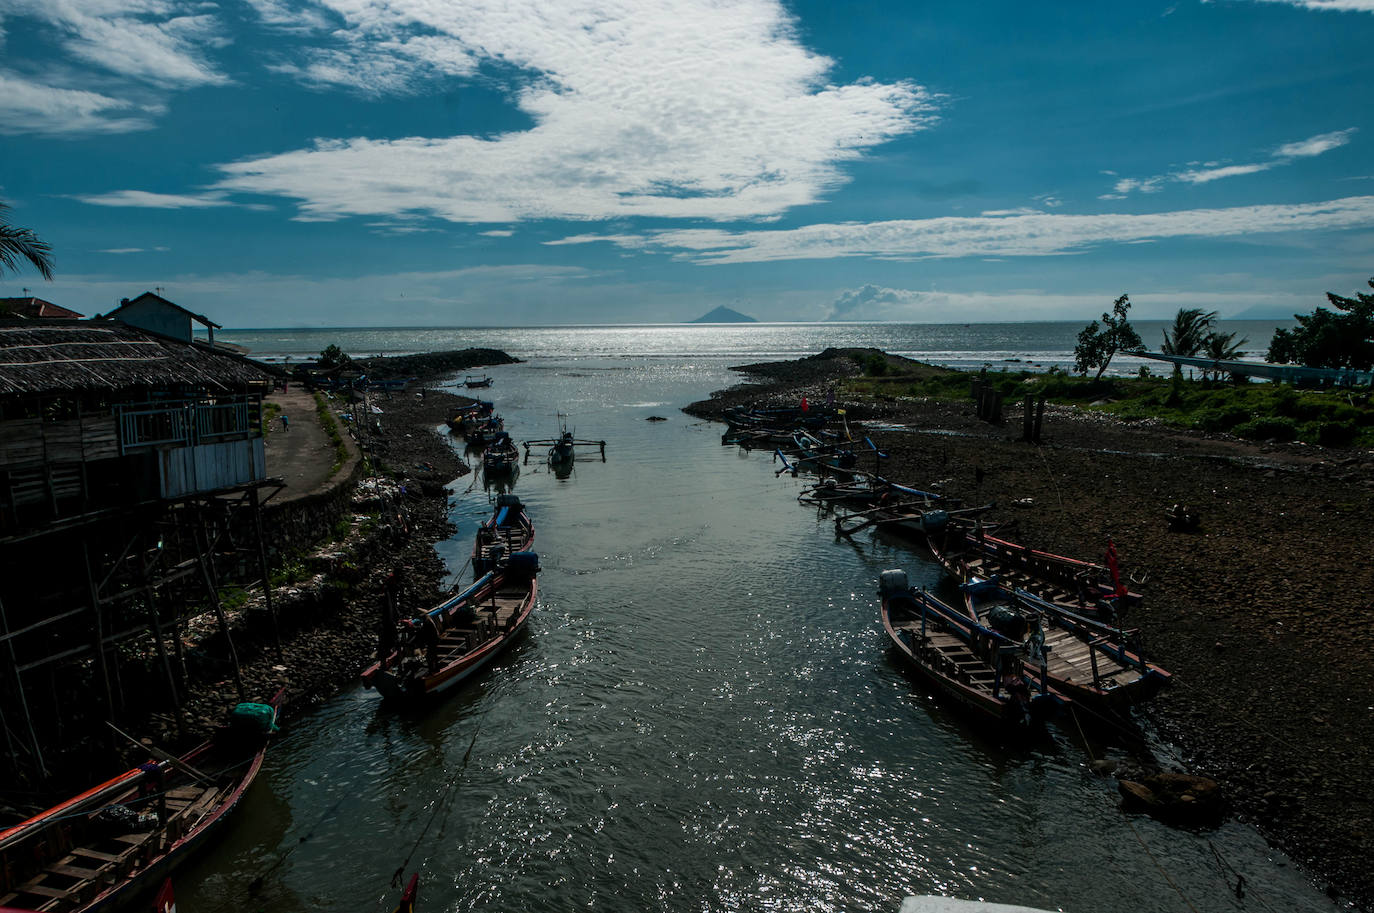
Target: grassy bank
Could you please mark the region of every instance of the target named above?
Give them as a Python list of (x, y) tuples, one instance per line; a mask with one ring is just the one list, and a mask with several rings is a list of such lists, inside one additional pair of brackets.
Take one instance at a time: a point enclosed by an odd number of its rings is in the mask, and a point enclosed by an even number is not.
[[(1004, 396), (1008, 406), (1028, 395), (1045, 397), (1051, 403), (1102, 411), (1129, 421), (1153, 421), (1205, 432), (1222, 432), (1257, 441), (1298, 441), (1332, 447), (1374, 448), (1374, 410), (1368, 391), (1296, 389), (1289, 384), (1236, 382), (1229, 380), (1190, 380), (1183, 376), (1105, 377), (1098, 381), (1055, 370), (1045, 373), (1003, 371), (982, 373), (982, 377)], [(852, 392), (877, 396), (929, 397), (946, 400), (971, 399), (973, 375), (963, 372), (906, 374), (895, 364), (870, 359), (862, 365), (866, 373), (846, 382)]]

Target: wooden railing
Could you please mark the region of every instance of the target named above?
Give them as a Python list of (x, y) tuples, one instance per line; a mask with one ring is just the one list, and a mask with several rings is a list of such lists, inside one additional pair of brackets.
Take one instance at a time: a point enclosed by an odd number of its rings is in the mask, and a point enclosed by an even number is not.
[(167, 445), (194, 446), (198, 444), (254, 436), (260, 432), (261, 400), (255, 396), (237, 396), (218, 399), (211, 402), (185, 401), (170, 403), (125, 404), (116, 407), (120, 430), (121, 454), (148, 448)]

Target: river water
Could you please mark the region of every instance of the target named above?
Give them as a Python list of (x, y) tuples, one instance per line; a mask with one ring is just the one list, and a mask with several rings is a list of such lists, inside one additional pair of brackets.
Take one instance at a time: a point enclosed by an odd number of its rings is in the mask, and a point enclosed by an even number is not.
[[(1091, 756), (1071, 727), (1051, 727), (1032, 745), (1002, 748), (969, 729), (902, 669), (888, 648), (878, 617), (876, 579), (884, 568), (905, 567), (915, 584), (936, 584), (939, 568), (900, 541), (862, 536), (837, 542), (831, 522), (794, 500), (806, 479), (776, 478), (768, 456), (719, 445), (721, 426), (690, 419), (679, 407), (737, 381), (723, 356), (630, 358), (587, 355), (492, 368), (494, 398), (516, 440), (552, 437), (562, 412), (579, 437), (608, 440), (606, 463), (586, 452), (565, 480), (532, 460), (514, 486), (536, 523), (542, 599), (527, 632), (497, 664), (424, 715), (400, 715), (357, 686), (288, 725), (222, 844), (177, 879), (185, 910), (386, 911), (399, 893), (387, 884), (397, 867), (421, 870), (421, 910), (778, 911), (894, 911), (907, 893), (935, 893), (1075, 911), (1333, 910), (1307, 878), (1243, 824), (1194, 833), (1119, 812), (1115, 781), (1090, 772)], [(475, 529), (491, 510), (488, 494), (468, 477), (456, 484), (451, 506), (458, 533), (438, 548), (457, 577)], [(1236, 899), (1231, 868), (1245, 876), (1245, 899)]]

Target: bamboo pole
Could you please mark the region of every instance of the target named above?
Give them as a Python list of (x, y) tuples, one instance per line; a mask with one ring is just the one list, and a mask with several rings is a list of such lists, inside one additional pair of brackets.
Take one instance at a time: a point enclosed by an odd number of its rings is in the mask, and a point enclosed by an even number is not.
[(0, 600), (0, 632), (5, 635), (10, 657), (10, 663), (19, 701), (40, 775), (45, 778), (48, 774), (44, 760), (40, 743), (33, 722), (19, 666), (17, 654), (13, 639), (8, 637), (10, 631), (3, 600)]
[(196, 548), (196, 559), (210, 603), (216, 615), (222, 635), (225, 639), (228, 654), (231, 661), (239, 702), (246, 700), (240, 665), (226, 616), (220, 602), (210, 566), (206, 556), (207, 547), (203, 547), (204, 531), (200, 525), (200, 515), (198, 510), (191, 532)]
[(264, 602), (270, 618), (277, 661), (282, 661), (284, 657), (278, 618), (272, 598), (272, 588), (270, 582), (261, 514), (261, 506), (258, 489), (255, 487), (250, 490), (250, 502), (257, 542), (257, 554)]

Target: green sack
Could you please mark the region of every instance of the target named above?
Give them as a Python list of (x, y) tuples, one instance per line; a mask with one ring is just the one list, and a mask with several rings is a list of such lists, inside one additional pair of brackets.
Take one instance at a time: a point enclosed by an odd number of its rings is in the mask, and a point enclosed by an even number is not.
[(257, 733), (265, 735), (278, 731), (276, 723), (276, 709), (270, 705), (250, 702), (245, 702), (237, 705), (230, 713), (230, 726), (237, 730)]

